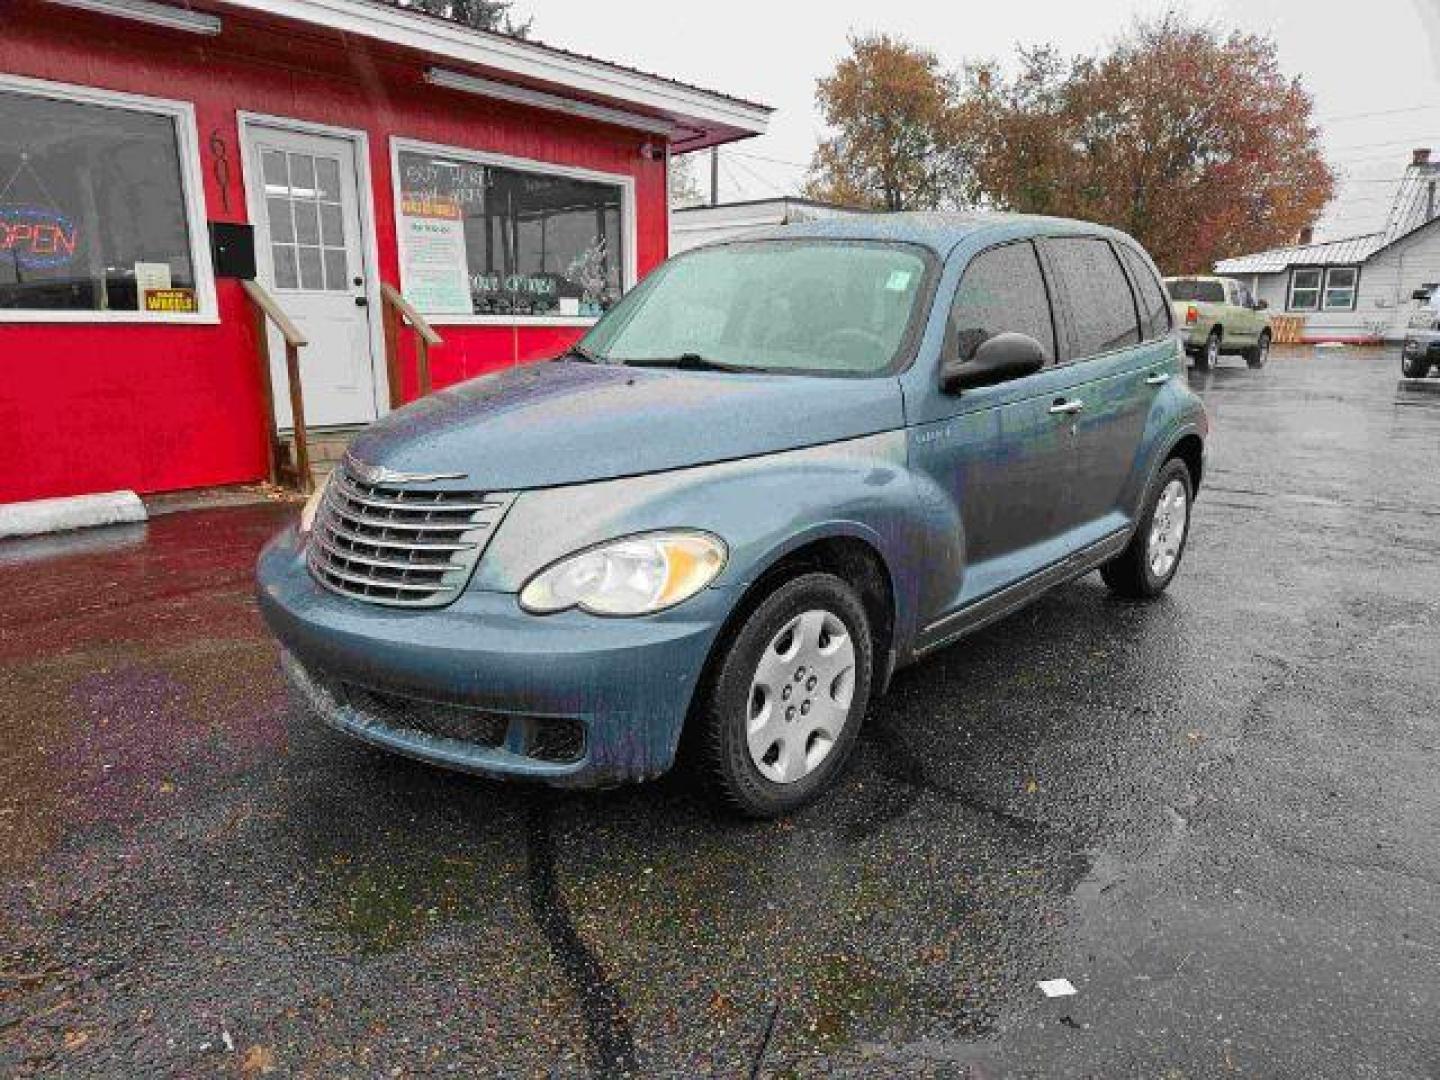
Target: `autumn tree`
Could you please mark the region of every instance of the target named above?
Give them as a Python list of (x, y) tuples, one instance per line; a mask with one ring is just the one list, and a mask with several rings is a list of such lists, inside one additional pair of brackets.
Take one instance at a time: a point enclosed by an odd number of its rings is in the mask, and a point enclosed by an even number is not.
[(1049, 50), (1021, 50), (1017, 74), (1006, 79), (993, 64), (974, 66), (966, 74), (959, 107), (979, 145), (975, 162), (977, 186), (986, 202), (1003, 208), (1081, 218), (1113, 225), (1139, 238), (1167, 273), (1204, 271), (1220, 258), (1289, 243), (1302, 228), (1313, 225), (1334, 192), (1335, 178), (1320, 150), (1311, 97), (1297, 79), (1287, 79), (1280, 70), (1274, 41), (1268, 37), (1216, 30), (1171, 14), (1156, 21), (1140, 22), (1106, 54), (1065, 61)]
[(816, 102), (831, 133), (814, 151), (805, 195), (827, 202), (885, 210), (933, 209), (958, 203), (964, 198), (965, 157), (956, 124), (957, 84), (933, 53), (884, 33), (850, 37), (850, 52), (828, 76), (817, 81)]
[(676, 208), (690, 207), (702, 204), (705, 200), (695, 170), (695, 160), (692, 154), (675, 154), (670, 157), (669, 170), (669, 202), (671, 207)]
[(498, 32), (521, 38), (527, 37), (531, 28), (532, 20), (516, 21), (512, 14), (513, 0), (387, 0), (396, 6), (438, 16), (474, 29)]

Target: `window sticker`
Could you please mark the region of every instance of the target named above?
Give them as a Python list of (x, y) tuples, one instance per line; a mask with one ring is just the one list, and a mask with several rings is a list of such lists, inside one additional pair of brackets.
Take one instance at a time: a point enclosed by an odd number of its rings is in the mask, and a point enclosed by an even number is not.
[(195, 313), (198, 309), (195, 290), (186, 287), (146, 291), (144, 298), (144, 310), (153, 313)]
[(890, 274), (885, 287), (888, 291), (897, 292), (905, 292), (912, 279), (912, 272), (904, 270), (895, 270)]

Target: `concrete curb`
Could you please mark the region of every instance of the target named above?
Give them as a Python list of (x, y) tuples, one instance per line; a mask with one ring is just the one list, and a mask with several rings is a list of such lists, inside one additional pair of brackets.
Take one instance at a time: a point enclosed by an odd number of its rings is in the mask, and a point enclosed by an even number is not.
[(44, 499), (18, 503), (0, 504), (0, 538), (26, 536), (105, 525), (144, 522), (149, 518), (146, 508), (135, 491), (124, 490), (71, 497)]

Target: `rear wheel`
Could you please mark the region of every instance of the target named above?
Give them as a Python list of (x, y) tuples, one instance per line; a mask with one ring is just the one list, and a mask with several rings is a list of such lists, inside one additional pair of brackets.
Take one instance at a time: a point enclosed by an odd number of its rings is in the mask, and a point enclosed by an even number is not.
[(1269, 331), (1263, 331), (1255, 347), (1246, 351), (1245, 358), (1248, 366), (1253, 369), (1263, 368), (1267, 362), (1271, 343), (1271, 336)]
[(1222, 340), (1220, 328), (1215, 328), (1209, 334), (1201, 350), (1196, 357), (1196, 367), (1205, 370), (1213, 368), (1219, 362)]
[(814, 799), (838, 774), (851, 751), (868, 704), (873, 666), (873, 642), (864, 606), (853, 588), (837, 576), (819, 572), (805, 574), (780, 586), (756, 606), (730, 638), (707, 680), (694, 721), (702, 726), (701, 753), (706, 774), (723, 801), (747, 817), (773, 817), (789, 812)]
[(1427, 359), (1421, 356), (1402, 355), (1402, 373), (1405, 377), (1414, 378), (1424, 378), (1428, 373), (1430, 365)]
[(1129, 544), (1122, 554), (1101, 568), (1102, 577), (1112, 590), (1123, 596), (1140, 599), (1154, 598), (1163, 592), (1178, 570), (1188, 535), (1193, 486), (1188, 467), (1181, 459), (1173, 458), (1166, 462), (1156, 479), (1151, 497), (1142, 514)]

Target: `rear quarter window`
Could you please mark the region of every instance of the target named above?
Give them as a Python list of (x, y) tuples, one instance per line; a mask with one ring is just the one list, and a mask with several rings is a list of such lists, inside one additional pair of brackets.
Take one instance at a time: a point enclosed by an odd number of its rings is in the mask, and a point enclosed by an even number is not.
[(1137, 344), (1141, 340), (1137, 312), (1129, 283), (1116, 254), (1107, 241), (1096, 238), (1063, 237), (1047, 240), (1047, 247), (1065, 290), (1075, 334), (1074, 351), (1076, 360), (1102, 354)]
[(1172, 327), (1170, 305), (1165, 293), (1154, 273), (1143, 258), (1132, 248), (1121, 246), (1122, 256), (1130, 270), (1132, 279), (1136, 284), (1142, 331), (1145, 340), (1153, 340), (1167, 335)]

